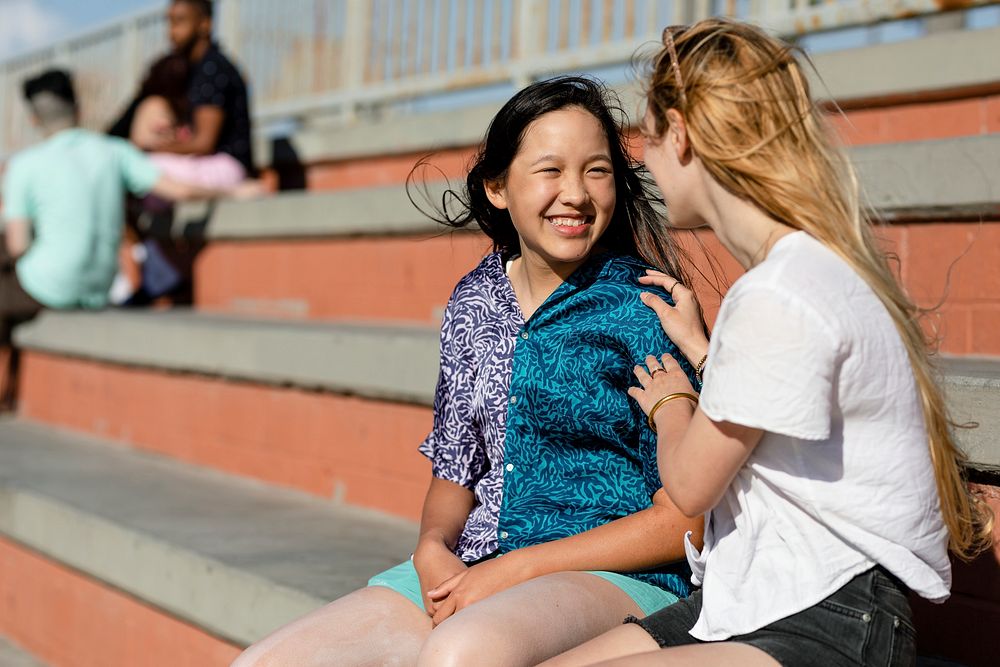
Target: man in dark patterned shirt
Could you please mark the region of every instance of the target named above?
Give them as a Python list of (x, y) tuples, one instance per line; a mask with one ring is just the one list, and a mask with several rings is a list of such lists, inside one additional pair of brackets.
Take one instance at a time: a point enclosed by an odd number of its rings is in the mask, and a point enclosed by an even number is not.
[[(172, 174), (183, 180), (186, 174), (206, 187), (229, 187), (254, 173), (251, 139), (251, 125), (246, 84), (239, 71), (212, 40), (213, 9), (211, 0), (172, 0), (167, 14), (170, 40), (176, 54), (186, 57), (192, 64), (189, 96), (191, 132), (189, 137), (179, 138), (156, 148), (157, 152), (177, 154), (176, 167), (185, 172)], [(172, 165), (158, 163), (168, 173), (172, 172)]]

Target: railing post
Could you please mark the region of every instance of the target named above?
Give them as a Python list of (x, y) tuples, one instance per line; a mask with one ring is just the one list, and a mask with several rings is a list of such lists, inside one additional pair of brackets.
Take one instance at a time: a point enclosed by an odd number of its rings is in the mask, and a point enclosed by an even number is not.
[(139, 19), (134, 19), (123, 25), (122, 42), (122, 81), (137, 82), (141, 80), (142, 74), (142, 69), (147, 63), (140, 62), (139, 47)]
[(224, 0), (219, 8), (216, 32), (216, 38), (228, 52), (234, 54), (239, 60), (245, 60), (242, 53), (242, 46), (239, 10), (239, 0)]
[(365, 73), (370, 35), (370, 14), (373, 4), (365, 0), (346, 0), (345, 28), (343, 34), (340, 82), (340, 88), (345, 94), (345, 103), (342, 113), (347, 121), (352, 119), (357, 111), (352, 93), (358, 93), (365, 85)]
[(13, 97), (12, 92), (8, 87), (8, 76), (6, 63), (0, 63), (0, 161), (4, 161), (10, 151), (10, 139), (9, 135), (12, 124), (8, 116), (8, 104), (11, 97)]
[[(514, 70), (514, 86), (519, 89), (529, 85), (532, 81), (531, 63), (538, 61), (536, 57), (544, 51), (544, 31), (548, 30), (546, 4), (546, 0), (517, 0), (517, 11), (514, 28), (517, 39), (517, 51), (515, 55), (515, 61), (518, 65)], [(539, 17), (545, 17), (544, 21)]]

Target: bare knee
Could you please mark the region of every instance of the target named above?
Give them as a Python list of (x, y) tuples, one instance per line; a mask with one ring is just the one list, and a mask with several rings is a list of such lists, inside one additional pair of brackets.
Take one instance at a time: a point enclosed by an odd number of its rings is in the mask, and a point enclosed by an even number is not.
[(392, 591), (375, 587), (355, 592), (283, 627), (248, 648), (233, 662), (231, 667), (310, 667), (333, 664), (358, 665), (411, 665), (430, 629), (430, 619), (407, 599)]
[(488, 657), (503, 652), (493, 651), (491, 647), (498, 648), (502, 638), (498, 629), (476, 621), (464, 619), (460, 614), (450, 618), (432, 631), (421, 649), (417, 663), (418, 667), (457, 667), (471, 665), (483, 665), (490, 664)]

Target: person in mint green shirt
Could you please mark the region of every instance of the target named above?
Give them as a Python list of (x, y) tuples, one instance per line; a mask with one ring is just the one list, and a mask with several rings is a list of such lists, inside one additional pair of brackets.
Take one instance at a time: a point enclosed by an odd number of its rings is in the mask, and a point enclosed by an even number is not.
[(64, 71), (52, 70), (26, 82), (23, 90), (35, 121), (46, 140), (13, 157), (6, 169), (2, 193), (7, 255), (16, 259), (15, 277), (24, 291), (43, 306), (56, 309), (105, 307), (108, 301), (108, 290), (117, 270), (117, 256), (124, 224), (124, 199), (127, 192), (142, 196), (151, 192), (170, 200), (210, 197), (220, 194), (176, 183), (164, 178), (144, 154), (128, 142), (77, 127), (77, 108), (71, 77)]
[(144, 154), (123, 139), (99, 134), (78, 127), (78, 111), (71, 76), (62, 70), (50, 70), (24, 83), (24, 93), (34, 121), (45, 137), (42, 142), (14, 156), (6, 167), (2, 192), (4, 234), (0, 247), (0, 347), (9, 343), (9, 328), (14, 321), (29, 317), (44, 307), (56, 309), (94, 309), (106, 306), (110, 287), (118, 268), (118, 251), (123, 234), (125, 193), (130, 192), (139, 196), (152, 193), (169, 200), (212, 198), (230, 194), (243, 195), (256, 194), (249, 191), (219, 192), (196, 187), (165, 178)]

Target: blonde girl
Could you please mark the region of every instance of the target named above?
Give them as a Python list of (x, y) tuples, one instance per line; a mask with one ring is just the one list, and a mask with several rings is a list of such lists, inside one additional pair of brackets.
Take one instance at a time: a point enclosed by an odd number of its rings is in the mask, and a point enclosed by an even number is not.
[[(673, 227), (709, 226), (746, 271), (727, 293), (711, 340), (684, 350), (687, 355), (707, 356), (700, 402), (686, 398), (694, 389), (669, 356), (635, 369), (642, 387), (630, 392), (658, 428), (658, 457), (663, 485), (671, 499), (688, 517), (707, 513), (703, 549), (687, 544), (688, 559), (700, 590), (676, 605), (615, 630), (556, 659), (550, 664), (707, 665), (910, 665), (916, 660), (908, 591), (938, 603), (948, 598), (951, 578), (948, 550), (963, 559), (974, 555), (987, 542), (992, 517), (967, 491), (942, 394), (936, 384), (916, 309), (896, 281), (876, 243), (860, 203), (856, 178), (843, 153), (832, 146), (822, 115), (811, 99), (806, 77), (791, 48), (751, 25), (715, 19), (667, 29), (648, 86), (644, 124), (646, 164), (663, 191)], [(668, 332), (687, 326), (683, 312), (647, 296)], [(671, 287), (673, 278), (652, 273), (642, 282)], [(680, 305), (693, 298), (683, 287), (672, 290)]]

